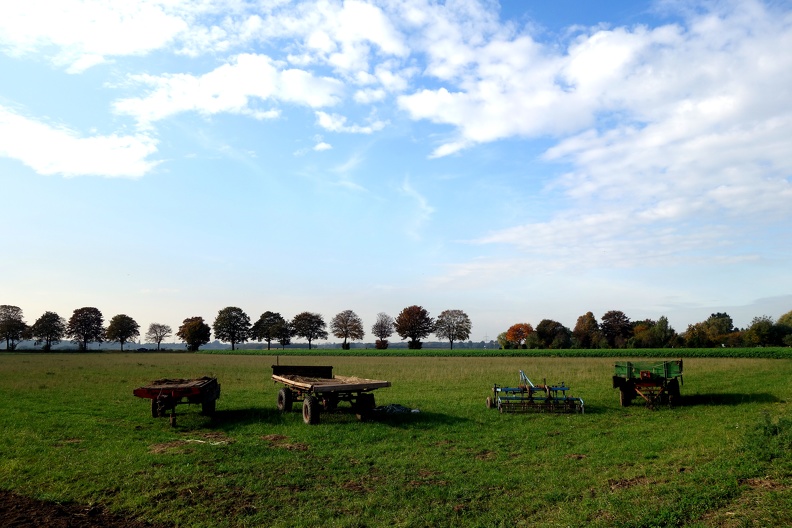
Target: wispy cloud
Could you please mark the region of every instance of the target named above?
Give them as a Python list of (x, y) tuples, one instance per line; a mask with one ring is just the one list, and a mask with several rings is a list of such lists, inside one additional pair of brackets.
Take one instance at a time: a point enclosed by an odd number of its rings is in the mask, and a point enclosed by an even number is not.
[(69, 176), (96, 175), (110, 177), (140, 177), (152, 170), (159, 163), (148, 158), (157, 151), (157, 140), (145, 134), (125, 135), (98, 135), (84, 136), (72, 129), (29, 118), (0, 105), (0, 155), (19, 160), (40, 174)]
[(415, 214), (411, 216), (411, 220), (408, 224), (407, 233), (414, 238), (421, 238), (421, 231), (427, 222), (428, 223), (436, 209), (430, 205), (426, 197), (417, 190), (412, 184), (409, 177), (405, 176), (400, 187), (400, 191), (407, 197), (413, 201)]

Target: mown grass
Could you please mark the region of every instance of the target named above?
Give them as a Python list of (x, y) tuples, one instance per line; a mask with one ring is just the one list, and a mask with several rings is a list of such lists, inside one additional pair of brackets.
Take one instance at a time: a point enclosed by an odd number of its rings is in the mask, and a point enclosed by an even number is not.
[[(339, 357), (187, 354), (37, 354), (0, 354), (0, 486), (41, 499), (103, 505), (120, 514), (167, 525), (196, 526), (525, 526), (751, 526), (792, 524), (792, 415), (787, 404), (792, 392), (792, 362), (786, 360), (685, 358), (684, 405), (674, 409), (620, 408), (611, 380), (612, 358), (470, 357)], [(269, 379), (273, 362), (299, 364), (332, 364), (336, 373), (391, 380), (393, 387), (376, 391), (377, 404), (398, 403), (422, 411), (360, 424), (349, 412), (323, 416), (321, 425), (304, 426), (299, 412), (282, 415), (274, 409), (278, 386)], [(515, 384), (520, 368), (534, 381), (565, 382), (586, 402), (586, 415), (501, 415), (483, 406), (492, 384)], [(148, 401), (132, 397), (132, 389), (160, 377), (218, 376), (223, 389), (215, 418), (201, 417), (197, 407), (180, 406), (177, 427), (150, 417)]]

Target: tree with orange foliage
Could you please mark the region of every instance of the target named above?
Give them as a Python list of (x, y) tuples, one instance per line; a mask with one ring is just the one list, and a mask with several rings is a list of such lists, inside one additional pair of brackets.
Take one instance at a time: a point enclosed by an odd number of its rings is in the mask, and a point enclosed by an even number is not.
[(524, 348), (524, 344), (529, 335), (535, 331), (529, 323), (518, 323), (511, 326), (506, 333), (506, 339), (515, 345), (516, 348)]

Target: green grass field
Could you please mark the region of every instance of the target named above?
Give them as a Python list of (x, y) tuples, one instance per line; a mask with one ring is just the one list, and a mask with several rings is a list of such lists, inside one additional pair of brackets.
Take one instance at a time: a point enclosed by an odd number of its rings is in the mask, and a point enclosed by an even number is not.
[[(307, 427), (297, 411), (282, 416), (275, 408), (278, 386), (269, 379), (274, 356), (189, 354), (0, 354), (0, 487), (39, 499), (101, 505), (124, 516), (167, 525), (202, 526), (765, 526), (792, 525), (792, 380), (792, 361), (785, 359), (686, 358), (682, 407), (652, 411), (639, 406), (621, 408), (611, 382), (613, 358), (476, 357), (279, 357), (281, 363), (334, 365), (334, 373), (389, 380), (394, 386), (376, 391), (377, 404), (396, 403), (422, 411), (361, 423), (350, 413), (323, 415), (321, 424)], [(483, 405), (493, 384), (516, 384), (520, 368), (535, 382), (566, 382), (586, 403), (585, 415), (503, 415)], [(132, 389), (162, 377), (196, 377), (217, 376), (223, 389), (214, 418), (200, 416), (198, 406), (179, 406), (177, 428), (150, 416), (149, 401), (132, 397)]]

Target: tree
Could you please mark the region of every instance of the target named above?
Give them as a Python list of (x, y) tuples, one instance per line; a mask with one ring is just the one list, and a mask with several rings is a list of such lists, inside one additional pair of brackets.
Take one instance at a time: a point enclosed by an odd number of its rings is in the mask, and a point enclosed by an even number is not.
[(621, 311), (615, 310), (606, 312), (601, 319), (600, 328), (610, 347), (623, 348), (626, 344), (627, 340), (632, 336), (632, 325), (628, 316)]
[(47, 311), (40, 317), (36, 320), (31, 329), (31, 333), (36, 345), (44, 342), (43, 350), (50, 351), (52, 346), (60, 342), (66, 334), (66, 320), (54, 312)]
[(311, 342), (316, 339), (327, 339), (328, 335), (325, 329), (326, 325), (321, 315), (316, 313), (302, 312), (294, 317), (291, 324), (293, 335), (304, 338), (308, 341), (309, 351), (311, 348)]
[(517, 349), (525, 347), (523, 346), (528, 337), (534, 330), (532, 326), (528, 323), (518, 323), (511, 326), (506, 332), (506, 340), (510, 342)]
[(360, 317), (351, 310), (344, 310), (333, 317), (330, 324), (331, 331), (335, 337), (344, 339), (342, 346), (343, 349), (350, 349), (346, 339), (355, 340), (362, 340), (365, 334), (362, 321)]
[(6, 350), (14, 350), (18, 341), (23, 339), (28, 330), (28, 327), (23, 318), (23, 313), (20, 307), (9, 305), (0, 305), (0, 339), (6, 340)]
[(430, 317), (429, 312), (420, 306), (414, 305), (403, 309), (395, 320), (394, 328), (402, 339), (410, 338), (410, 342), (408, 342), (408, 348), (413, 349), (420, 349), (422, 346), (420, 340), (426, 337), (432, 333), (434, 329), (434, 320)]
[(472, 326), (470, 319), (466, 313), (461, 310), (455, 309), (453, 310), (444, 310), (438, 317), (435, 323), (434, 332), (439, 339), (448, 339), (452, 350), (454, 341), (462, 341), (469, 338)]
[(600, 328), (598, 322), (591, 311), (579, 317), (573, 330), (572, 334), (575, 340), (575, 344), (576, 348), (588, 349), (597, 347), (601, 338)]
[(792, 346), (792, 310), (779, 317), (776, 323), (780, 328), (780, 331), (782, 335), (782, 343), (788, 346)]
[(684, 338), (685, 346), (691, 348), (701, 348), (709, 346), (709, 339), (707, 335), (707, 329), (702, 321), (694, 324), (690, 324), (684, 334)]
[(251, 329), (250, 337), (260, 342), (263, 340), (267, 343), (267, 349), (270, 350), (271, 341), (279, 339), (275, 331), (277, 327), (285, 322), (284, 318), (278, 313), (267, 311), (260, 315), (260, 317), (253, 325)]
[(215, 336), (217, 340), (230, 342), (232, 350), (235, 350), (236, 343), (243, 343), (247, 341), (250, 336), (251, 326), (249, 316), (241, 309), (237, 307), (226, 307), (218, 312), (218, 314), (212, 326), (214, 331)]
[(145, 336), (147, 341), (156, 343), (158, 352), (160, 349), (161, 342), (165, 340), (168, 337), (172, 335), (172, 328), (168, 325), (156, 323), (151, 323)]
[(709, 342), (709, 346), (716, 345), (720, 346), (725, 342), (729, 335), (735, 331), (732, 318), (726, 313), (719, 313), (710, 314), (712, 315), (704, 322), (705, 329)]
[(84, 307), (75, 310), (67, 323), (66, 335), (79, 345), (80, 350), (87, 350), (88, 344), (92, 342), (97, 342), (102, 343), (105, 331), (103, 327), (103, 315), (96, 307)]
[(381, 311), (377, 316), (377, 318), (371, 330), (372, 334), (378, 338), (375, 344), (377, 349), (387, 349), (388, 345), (388, 339), (395, 331), (393, 318)]
[(782, 327), (776, 324), (771, 316), (761, 316), (759, 317), (754, 317), (749, 328), (746, 330), (744, 338), (746, 343), (750, 346), (772, 346), (781, 344), (783, 337), (783, 331)]
[(569, 348), (571, 341), (571, 331), (560, 322), (548, 319), (543, 319), (537, 326), (535, 330), (539, 347), (553, 349), (564, 349)]
[(776, 324), (792, 328), (792, 310), (784, 314), (779, 317)]
[(127, 315), (123, 314), (115, 315), (111, 320), (105, 332), (105, 336), (108, 341), (120, 342), (122, 353), (124, 348), (125, 343), (136, 338), (140, 335), (139, 329), (139, 325), (134, 319)]
[(185, 319), (179, 328), (176, 335), (185, 343), (188, 351), (197, 351), (199, 347), (209, 342), (211, 337), (211, 328), (204, 321), (203, 317), (198, 316)]
[(273, 336), (283, 348), (291, 343), (291, 338), (293, 334), (293, 330), (290, 323), (284, 319), (283, 321), (276, 323), (272, 330)]
[(497, 337), (497, 341), (501, 349), (510, 349), (515, 348), (515, 344), (508, 340), (506, 336), (507, 332), (501, 332)]

